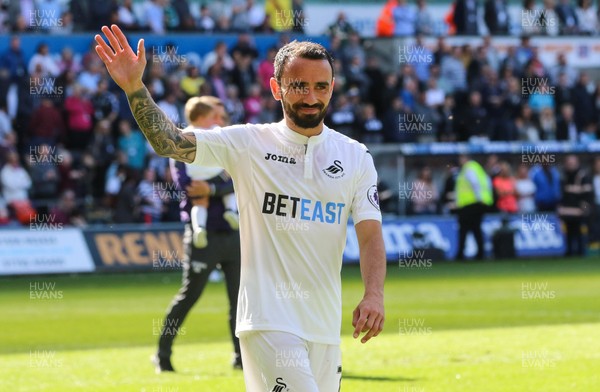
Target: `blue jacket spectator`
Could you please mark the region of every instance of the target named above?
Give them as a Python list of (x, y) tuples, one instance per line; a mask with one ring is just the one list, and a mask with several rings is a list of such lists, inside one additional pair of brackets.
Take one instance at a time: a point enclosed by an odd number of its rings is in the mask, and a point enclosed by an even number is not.
[(536, 191), (534, 196), (536, 205), (538, 211), (554, 211), (561, 199), (561, 187), (560, 174), (556, 168), (549, 165), (539, 166), (541, 165), (535, 165), (530, 172), (530, 176), (536, 187)]

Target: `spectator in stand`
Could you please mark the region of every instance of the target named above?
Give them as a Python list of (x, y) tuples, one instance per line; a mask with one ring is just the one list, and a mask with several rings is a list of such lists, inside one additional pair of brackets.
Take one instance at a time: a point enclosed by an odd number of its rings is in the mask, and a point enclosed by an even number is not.
[(433, 36), (435, 32), (434, 29), (434, 20), (427, 6), (426, 0), (417, 0), (416, 3), (417, 7), (416, 11), (415, 26), (415, 31), (417, 35), (429, 36)]
[(593, 82), (590, 81), (589, 74), (583, 70), (579, 76), (578, 80), (572, 90), (572, 95), (574, 111), (574, 119), (578, 129), (581, 130), (594, 120), (594, 106), (595, 108), (594, 87)]
[(277, 47), (270, 47), (267, 51), (267, 55), (265, 59), (261, 61), (258, 67), (258, 80), (264, 93), (270, 93), (270, 79), (274, 74), (274, 61), (277, 51)]
[(366, 54), (364, 49), (361, 44), (360, 37), (357, 32), (350, 32), (348, 40), (342, 49), (342, 56), (340, 59), (345, 73), (348, 63), (349, 65), (351, 58), (358, 57), (359, 61), (358, 65), (362, 68), (366, 62)]
[(99, 83), (96, 91), (91, 98), (91, 102), (94, 108), (94, 122), (96, 123), (103, 120), (108, 120), (111, 126), (118, 116), (119, 110), (119, 102), (116, 96), (108, 90), (109, 83), (107, 79), (101, 79)]
[(407, 48), (406, 47), (408, 62), (414, 69), (419, 82), (423, 83), (427, 81), (430, 75), (430, 67), (433, 60), (433, 53), (424, 45), (423, 36), (417, 35), (415, 38), (415, 44)]
[(272, 96), (265, 95), (261, 97), (261, 111), (258, 117), (257, 123), (271, 123), (280, 121), (283, 117), (281, 111), (281, 106), (276, 103), (278, 102), (274, 100)]
[(91, 133), (93, 125), (93, 120), (94, 109), (92, 103), (83, 94), (83, 88), (79, 85), (75, 85), (73, 89), (73, 94), (65, 100), (64, 108), (66, 113), (66, 122), (68, 133), (68, 144), (70, 148), (77, 150), (84, 150), (87, 146), (91, 137)]
[(454, 98), (450, 95), (445, 97), (443, 104), (439, 109), (440, 117), (440, 124), (438, 128), (438, 140), (441, 142), (453, 142), (457, 141), (457, 137), (454, 120), (456, 115), (455, 106), (455, 102)]
[(118, 124), (120, 135), (117, 142), (118, 150), (123, 152), (127, 157), (128, 166), (137, 171), (141, 171), (144, 167), (146, 152), (146, 146), (144, 137), (139, 130), (133, 130), (130, 122), (126, 120), (120, 120)]
[(141, 28), (138, 18), (133, 8), (133, 0), (122, 0), (120, 5), (118, 6), (117, 15), (117, 23), (123, 30), (134, 31), (140, 30)]
[(181, 79), (180, 84), (181, 88), (185, 94), (187, 99), (191, 97), (199, 95), (200, 88), (206, 81), (200, 74), (198, 68), (190, 64), (187, 68), (186, 76)]
[(224, 77), (225, 72), (224, 71), (221, 62), (217, 62), (212, 66), (209, 69), (207, 77), (207, 83), (210, 87), (211, 92), (212, 90), (212, 95), (217, 97), (223, 101), (227, 98), (227, 82)]
[(575, 8), (571, 3), (571, 0), (559, 0), (559, 3), (556, 7), (556, 12), (558, 16), (560, 24), (560, 31), (562, 35), (574, 35), (578, 33), (578, 21)]
[(557, 56), (556, 64), (550, 72), (551, 82), (555, 85), (560, 83), (560, 78), (563, 74), (566, 80), (564, 85), (570, 88), (575, 84), (578, 75), (576, 69), (568, 64), (566, 54), (563, 52), (559, 52)]
[(95, 0), (88, 0), (86, 7), (88, 11), (89, 16), (88, 31), (94, 31), (99, 30), (102, 26), (106, 25), (110, 25), (113, 15), (117, 12), (118, 8), (117, 1), (115, 0), (103, 0), (99, 1)]
[(68, 190), (62, 193), (57, 204), (52, 208), (50, 213), (53, 217), (54, 223), (61, 224), (65, 226), (71, 226), (84, 227), (86, 223), (83, 213), (78, 207), (75, 193), (71, 190)]
[(591, 36), (594, 36), (598, 34), (598, 26), (599, 28), (597, 10), (592, 7), (593, 4), (591, 0), (578, 0), (578, 6), (576, 10), (576, 14), (578, 22), (578, 29), (580, 34)]
[(563, 105), (568, 104), (572, 104), (573, 100), (572, 87), (568, 83), (568, 77), (566, 73), (561, 73), (558, 78), (558, 83), (554, 86), (555, 88), (554, 96), (555, 102), (555, 112), (558, 116)]
[(457, 46), (452, 48), (452, 56), (445, 56), (441, 63), (441, 77), (447, 80), (449, 91), (446, 93), (457, 93), (464, 92), (467, 87), (466, 70), (465, 66), (461, 60), (462, 49)]
[(521, 109), (520, 115), (515, 119), (515, 124), (518, 137), (519, 141), (537, 142), (541, 140), (540, 130), (538, 117), (536, 113), (532, 110), (529, 104), (524, 104)]
[(166, 31), (166, 20), (165, 11), (167, 0), (146, 0), (144, 4), (144, 10), (145, 20), (152, 33), (157, 34), (164, 34)]
[(115, 156), (116, 148), (111, 132), (112, 127), (110, 122), (107, 119), (98, 121), (95, 127), (91, 142), (89, 146), (88, 151), (91, 155), (95, 163), (95, 171), (96, 173), (92, 187), (92, 195), (95, 197), (101, 197), (104, 189), (104, 184), (108, 168), (114, 157)]
[(591, 204), (593, 201), (593, 191), (591, 179), (586, 171), (580, 166), (579, 159), (574, 155), (569, 155), (565, 157), (564, 168), (564, 174), (561, 182), (562, 198), (557, 211), (566, 227), (567, 256), (584, 256), (586, 248), (584, 240), (583, 226), (591, 212)]
[(348, 86), (353, 86), (357, 88), (360, 92), (360, 96), (365, 96), (368, 92), (369, 85), (369, 81), (368, 77), (364, 71), (364, 68), (360, 64), (360, 59), (356, 56), (351, 59), (345, 74), (346, 78), (346, 82)]
[(57, 164), (60, 158), (51, 153), (51, 147), (47, 144), (42, 144), (29, 151), (29, 169), (33, 186), (33, 198), (42, 199), (54, 199), (58, 195), (59, 177), (59, 173)]
[(158, 183), (156, 181), (156, 175), (153, 169), (145, 169), (142, 181), (139, 184), (137, 188), (137, 195), (140, 201), (141, 206), (140, 209), (142, 216), (142, 221), (147, 224), (159, 222), (162, 215), (162, 201), (157, 191), (156, 191)]
[(417, 139), (418, 143), (431, 143), (436, 142), (436, 137), (441, 121), (439, 113), (436, 109), (427, 105), (425, 101), (426, 97), (425, 92), (418, 91), (416, 102), (414, 108), (414, 119), (418, 119), (415, 128), (418, 134)]
[(410, 199), (412, 213), (416, 215), (432, 215), (437, 213), (438, 202), (440, 198), (439, 191), (433, 180), (432, 171), (430, 167), (426, 166), (419, 171), (418, 177), (413, 181), (411, 189), (412, 193), (412, 197)]
[[(106, 173), (104, 186), (105, 204), (111, 208), (115, 208), (117, 197), (121, 188), (122, 184), (126, 177), (128, 168), (127, 155), (122, 151), (117, 151), (116, 154), (113, 154), (113, 158), (109, 164)], [(92, 149), (92, 154), (94, 153)]]
[(458, 124), (459, 128), (459, 141), (468, 141), (474, 138), (478, 138), (489, 139), (490, 135), (489, 136), (488, 116), (487, 111), (482, 103), (481, 93), (477, 91), (473, 91), (469, 93), (468, 99), (469, 105), (465, 112), (464, 116)]
[(292, 20), (293, 18), (292, 27), (292, 31), (299, 34), (305, 34), (304, 29), (307, 22), (305, 16), (303, 4), (303, 0), (292, 0)]
[(73, 50), (69, 47), (62, 48), (60, 60), (58, 61), (59, 73), (61, 75), (67, 72), (79, 73), (82, 68), (81, 63), (79, 59), (74, 56)]
[(356, 138), (356, 127), (357, 123), (356, 121), (357, 117), (355, 112), (355, 108), (349, 99), (349, 94), (347, 95), (342, 95), (338, 96), (331, 110), (327, 114), (326, 119), (326, 123), (331, 125), (332, 128), (343, 134), (352, 138)]
[(176, 93), (173, 91), (168, 91), (165, 95), (163, 99), (157, 102), (157, 104), (160, 108), (167, 116), (172, 121), (177, 124), (181, 124), (183, 118), (181, 115), (179, 104)]
[(41, 104), (33, 113), (31, 117), (31, 121), (29, 126), (31, 139), (30, 140), (30, 145), (38, 145), (44, 143), (53, 146), (63, 141), (65, 137), (65, 126), (62, 114), (54, 105), (51, 99), (44, 97), (41, 102)]
[(83, 94), (87, 94), (86, 95), (95, 93), (96, 89), (102, 78), (103, 73), (103, 69), (101, 67), (102, 64), (97, 61), (90, 61), (84, 67), (83, 73), (82, 71), (77, 78), (77, 82), (83, 89)]
[(265, 0), (265, 13), (272, 29), (276, 32), (287, 31), (291, 30), (292, 25), (292, 21), (290, 17), (292, 14), (292, 0)]
[[(17, 152), (16, 143), (17, 145), (17, 137), (15, 132), (10, 132), (0, 139), (0, 169), (4, 166), (7, 160), (9, 153), (13, 152)], [(0, 188), (0, 195), (1, 193), (1, 186)]]
[(230, 124), (238, 124), (243, 123), (245, 118), (245, 114), (244, 107), (242, 102), (239, 98), (239, 89), (234, 85), (227, 85), (227, 97), (224, 101), (224, 105), (227, 113), (230, 119)]
[(60, 69), (57, 63), (49, 52), (48, 44), (44, 43), (40, 43), (36, 49), (36, 53), (30, 60), (28, 64), (28, 73), (33, 74), (37, 66), (41, 66), (41, 77), (57, 77), (60, 73)]
[(598, 139), (596, 133), (597, 128), (596, 124), (593, 123), (589, 123), (582, 131), (579, 136), (579, 143), (585, 144), (586, 145), (590, 143), (594, 142)]
[(408, 4), (406, 0), (398, 0), (396, 7), (392, 11), (392, 15), (394, 23), (394, 36), (401, 37), (411, 37), (415, 35), (416, 29), (417, 14), (415, 9), (412, 5)]
[(328, 26), (327, 32), (330, 37), (336, 37), (341, 40), (347, 39), (349, 34), (355, 31), (351, 24), (348, 22), (346, 14), (342, 11), (340, 11), (337, 16), (334, 22)]
[(254, 124), (258, 123), (258, 118), (262, 109), (261, 106), (261, 90), (260, 85), (256, 84), (250, 85), (248, 96), (243, 101), (245, 115), (246, 115), (244, 122)]
[(539, 13), (539, 19), (537, 23), (540, 27), (539, 33), (542, 35), (551, 36), (553, 37), (558, 35), (560, 31), (559, 26), (559, 18), (555, 10), (555, 0), (543, 0), (543, 9)]
[(19, 161), (19, 155), (13, 151), (8, 153), (6, 163), (0, 171), (0, 180), (3, 198), (7, 205), (11, 206), (14, 202), (25, 201), (29, 200), (28, 192), (32, 185), (32, 182), (30, 177), (26, 170), (22, 167)]
[(0, 102), (0, 141), (4, 140), (6, 136), (7, 135), (13, 132), (12, 123), (10, 118), (6, 110), (6, 105), (4, 102)]
[(454, 11), (454, 15), (453, 19), (456, 27), (456, 35), (478, 35), (478, 11), (479, 5), (476, 0), (456, 0), (456, 5)]
[(556, 135), (556, 139), (560, 141), (569, 141), (575, 144), (579, 138), (579, 130), (577, 125), (574, 120), (574, 112), (572, 104), (564, 104), (561, 108), (561, 113), (558, 121), (557, 122)]
[(240, 98), (244, 99), (248, 96), (249, 90), (252, 84), (256, 83), (256, 75), (252, 66), (252, 57), (240, 53), (234, 56), (235, 66), (230, 75), (230, 79), (233, 84), (235, 84), (238, 89)]
[(500, 165), (501, 168), (499, 173), (493, 180), (493, 187), (497, 197), (496, 202), (496, 207), (500, 212), (509, 213), (516, 213), (518, 210), (517, 197), (515, 179), (512, 174), (511, 168), (508, 162), (501, 162)]
[(231, 18), (230, 16), (231, 23), (231, 29), (235, 32), (247, 32), (251, 30), (250, 28), (248, 11), (247, 4), (246, 0), (233, 0), (231, 3)]
[(560, 174), (555, 166), (548, 163), (534, 166), (530, 171), (530, 176), (535, 185), (536, 189), (535, 195), (536, 211), (551, 212), (556, 211), (557, 206), (561, 199), (561, 191)]
[(149, 63), (149, 69), (146, 74), (145, 83), (152, 95), (155, 100), (159, 100), (163, 98), (166, 92), (165, 71), (162, 63), (159, 62)]
[(383, 134), (383, 125), (382, 121), (377, 118), (375, 114), (375, 107), (371, 104), (364, 104), (362, 108), (362, 114), (360, 120), (360, 141), (367, 144), (374, 143), (382, 143), (384, 139)]
[(215, 45), (215, 49), (205, 55), (202, 67), (202, 73), (205, 74), (207, 73), (210, 67), (218, 61), (221, 61), (223, 67), (226, 72), (232, 71), (235, 66), (235, 64), (233, 60), (227, 51), (227, 47), (226, 43), (222, 41), (218, 41)]
[(238, 53), (243, 56), (251, 57), (250, 58), (252, 62), (258, 58), (259, 54), (255, 44), (252, 39), (251, 35), (247, 33), (243, 33), (238, 35), (238, 39), (230, 51), (231, 57), (235, 60)]
[(0, 68), (6, 68), (9, 72), (11, 83), (17, 83), (27, 75), (27, 68), (23, 52), (21, 48), (21, 41), (19, 35), (13, 35), (10, 39), (9, 49), (0, 56)]
[(536, 191), (536, 186), (532, 179), (529, 176), (529, 168), (525, 165), (520, 165), (517, 171), (517, 175), (515, 181), (515, 191), (517, 199), (518, 212), (525, 214), (535, 212), (536, 208), (535, 200), (534, 196)]
[(116, 223), (135, 223), (140, 221), (140, 199), (138, 193), (139, 173), (136, 171), (126, 167), (124, 177), (115, 201), (115, 207), (113, 213), (113, 221)]
[(176, 25), (174, 29), (178, 31), (191, 31), (195, 29), (195, 22), (193, 17), (190, 11), (190, 6), (187, 0), (171, 0), (164, 5), (169, 5), (175, 13), (177, 21)]
[(408, 127), (406, 119), (407, 112), (400, 97), (396, 96), (391, 99), (391, 104), (389, 108), (386, 112), (383, 119), (384, 126), (383, 130), (384, 138), (384, 142), (388, 143), (411, 142), (415, 140), (414, 133), (402, 132), (404, 130)]
[(540, 34), (542, 30), (541, 22), (539, 18), (540, 16), (540, 12), (537, 8), (536, 4), (536, 0), (523, 0), (523, 8), (521, 11), (521, 21), (520, 25), (521, 29), (521, 33), (526, 36), (531, 36)]
[(385, 100), (386, 98), (382, 91), (386, 82), (385, 81), (385, 76), (380, 67), (377, 58), (371, 55), (367, 60), (367, 62), (364, 73), (368, 79), (368, 87), (366, 95), (366, 100), (374, 105), (377, 116), (381, 119), (389, 102)]
[(509, 35), (510, 19), (508, 9), (508, 5), (506, 0), (486, 0), (484, 4), (484, 20), (490, 35)]
[(216, 27), (216, 23), (211, 14), (210, 8), (204, 3), (200, 7), (200, 16), (197, 22), (196, 26), (200, 32), (208, 33), (212, 33)]
[(538, 79), (539, 85), (534, 88), (534, 92), (529, 95), (528, 103), (533, 112), (537, 114), (541, 113), (545, 109), (554, 110), (555, 106), (554, 97), (554, 89), (549, 86), (546, 79)]
[(556, 122), (556, 118), (553, 110), (549, 108), (546, 108), (541, 111), (539, 123), (541, 135), (542, 140), (549, 141), (556, 140), (557, 137), (556, 132), (557, 126)]
[(264, 9), (262, 5), (256, 4), (255, 0), (247, 0), (246, 5), (248, 17), (248, 22), (251, 30), (255, 32), (259, 32), (265, 24), (265, 14)]

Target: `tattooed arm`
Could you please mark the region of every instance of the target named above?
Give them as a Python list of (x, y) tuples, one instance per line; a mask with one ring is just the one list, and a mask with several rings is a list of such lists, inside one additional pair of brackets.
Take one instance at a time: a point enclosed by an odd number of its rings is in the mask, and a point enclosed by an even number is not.
[(177, 128), (161, 109), (156, 104), (151, 97), (149, 92), (144, 86), (131, 94), (127, 94), (131, 110), (140, 128), (158, 155), (169, 157), (188, 163), (193, 162), (196, 154), (196, 140), (193, 133), (183, 133), (181, 129)]
[(127, 96), (131, 110), (140, 128), (158, 155), (176, 159), (188, 163), (193, 162), (196, 152), (196, 141), (193, 133), (184, 133), (178, 128), (173, 123), (155, 103), (142, 81), (143, 72), (146, 65), (146, 58), (143, 38), (138, 43), (137, 54), (133, 52), (125, 36), (117, 25), (112, 25), (110, 29), (104, 25), (102, 30), (110, 44), (106, 43), (100, 35), (95, 36), (97, 53), (106, 66), (109, 73), (115, 82), (123, 89)]

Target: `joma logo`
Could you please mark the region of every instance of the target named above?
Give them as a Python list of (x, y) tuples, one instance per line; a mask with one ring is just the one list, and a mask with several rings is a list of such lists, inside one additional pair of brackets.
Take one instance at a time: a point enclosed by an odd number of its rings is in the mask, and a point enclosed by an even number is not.
[(292, 157), (288, 157), (283, 155), (279, 155), (268, 153), (267, 154), (263, 159), (268, 160), (275, 161), (288, 164), (296, 164), (296, 160)]

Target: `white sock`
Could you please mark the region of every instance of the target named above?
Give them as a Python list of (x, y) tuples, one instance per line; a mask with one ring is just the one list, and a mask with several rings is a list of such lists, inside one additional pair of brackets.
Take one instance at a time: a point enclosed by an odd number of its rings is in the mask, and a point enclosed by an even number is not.
[(205, 207), (201, 206), (193, 206), (191, 210), (191, 218), (192, 228), (195, 229), (200, 228), (198, 227), (206, 228), (207, 216), (207, 210)]
[(238, 211), (236, 199), (234, 193), (229, 193), (231, 194), (224, 195), (222, 198), (223, 203), (226, 210), (230, 210), (236, 212)]

